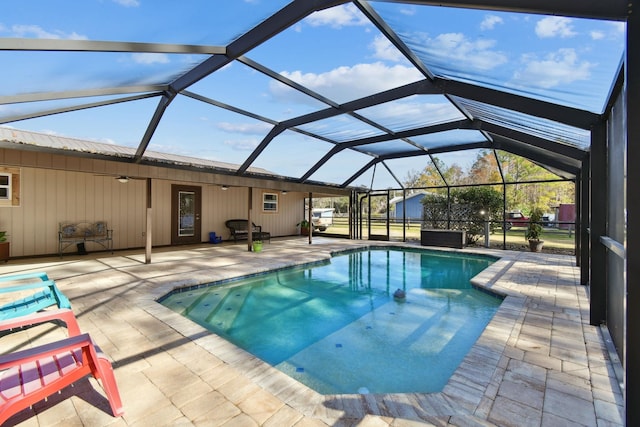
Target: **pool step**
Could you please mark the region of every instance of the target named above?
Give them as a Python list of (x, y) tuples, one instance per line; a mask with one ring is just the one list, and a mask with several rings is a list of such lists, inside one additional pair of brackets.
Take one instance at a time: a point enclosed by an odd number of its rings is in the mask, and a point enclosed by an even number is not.
[(208, 292), (204, 293), (199, 297), (191, 302), (191, 304), (184, 309), (184, 314), (190, 318), (201, 319), (208, 317), (218, 306), (222, 302), (229, 292), (229, 289), (219, 288), (211, 288)]
[(217, 329), (225, 331), (232, 327), (235, 320), (243, 306), (252, 289), (250, 287), (242, 286), (227, 289), (227, 292), (224, 296), (205, 318), (205, 322)]
[(196, 290), (191, 290), (178, 293), (172, 296), (170, 304), (167, 305), (173, 310), (184, 316), (188, 316), (193, 312), (194, 308), (199, 306), (200, 302), (207, 297), (207, 293), (203, 293), (198, 289)]

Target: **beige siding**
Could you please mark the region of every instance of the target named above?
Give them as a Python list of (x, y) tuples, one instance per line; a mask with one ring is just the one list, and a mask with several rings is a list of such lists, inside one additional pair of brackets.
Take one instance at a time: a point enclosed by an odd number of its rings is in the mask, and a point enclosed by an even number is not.
[[(1, 208), (0, 227), (9, 230), (11, 245), (11, 256), (24, 256), (56, 253), (58, 249), (58, 223), (64, 221), (92, 221), (105, 220), (114, 231), (114, 248), (140, 247), (144, 245), (142, 233), (144, 226), (145, 193), (144, 181), (135, 181), (125, 184), (121, 184), (111, 177), (97, 176), (92, 174), (28, 168), (21, 168), (22, 199), (19, 207)], [(87, 243), (88, 250), (99, 248), (92, 243)]]
[[(214, 231), (225, 239), (229, 238), (229, 233), (225, 225), (225, 220), (238, 218), (243, 219), (248, 218), (248, 189), (243, 187), (232, 187), (225, 191), (218, 185), (206, 185), (199, 185), (202, 189), (201, 241), (208, 241), (210, 232)], [(275, 191), (255, 188), (253, 192), (253, 209), (252, 216), (253, 222), (263, 227), (263, 231), (269, 231), (273, 237), (292, 235), (296, 233), (298, 223), (302, 217), (302, 205), (304, 198), (303, 193), (289, 193), (285, 196), (279, 195), (279, 208), (278, 213), (262, 212), (262, 193), (266, 191), (271, 192)], [(168, 245), (171, 241), (171, 185), (180, 182), (164, 180), (153, 180), (152, 188), (153, 222), (153, 245)]]
[[(21, 168), (22, 200), (20, 206), (0, 208), (0, 229), (8, 229), (10, 236), (12, 257), (57, 253), (58, 247), (58, 223), (65, 221), (92, 221), (105, 220), (114, 231), (114, 248), (119, 249), (144, 247), (145, 242), (146, 180), (132, 180), (124, 185), (112, 177), (87, 173), (28, 168)], [(202, 241), (208, 241), (209, 232), (214, 231), (226, 240), (230, 236), (224, 224), (227, 219), (248, 218), (248, 188), (233, 187), (224, 192), (219, 185), (206, 185), (202, 187)], [(279, 208), (277, 213), (262, 212), (262, 191), (274, 192), (273, 190), (253, 189), (253, 221), (274, 237), (296, 234), (296, 225), (302, 217), (303, 194), (290, 192), (285, 196), (279, 195)], [(152, 179), (153, 246), (169, 245), (171, 241), (171, 185), (179, 182)], [(102, 249), (93, 243), (87, 243), (87, 250)], [(67, 251), (75, 250), (72, 246)]]
[[(8, 230), (12, 257), (52, 254), (58, 253), (58, 223), (66, 221), (106, 221), (113, 228), (114, 249), (140, 248), (145, 246), (146, 214), (146, 179), (135, 179), (123, 184), (114, 179), (119, 175), (152, 177), (152, 229), (154, 246), (171, 245), (171, 185), (176, 184), (200, 186), (202, 190), (201, 242), (209, 241), (209, 232), (214, 231), (226, 240), (230, 236), (224, 224), (227, 219), (248, 218), (248, 185), (253, 185), (254, 179), (240, 183), (238, 178), (221, 176), (203, 172), (179, 170), (96, 159), (81, 158), (48, 153), (5, 149), (0, 148), (0, 166), (20, 167), (20, 206), (0, 207), (0, 230)], [(304, 198), (307, 193), (290, 191), (284, 196), (280, 190), (253, 188), (252, 220), (274, 237), (292, 235), (297, 232), (297, 223), (302, 219)], [(262, 199), (264, 191), (278, 194), (278, 212), (262, 212)], [(219, 183), (223, 178), (233, 186), (224, 191)], [(94, 243), (87, 243), (88, 251), (102, 249)], [(70, 247), (66, 251), (74, 251), (76, 247)]]
[(152, 218), (153, 222), (152, 227), (153, 245), (169, 245), (171, 241), (171, 183), (163, 180), (152, 180)]

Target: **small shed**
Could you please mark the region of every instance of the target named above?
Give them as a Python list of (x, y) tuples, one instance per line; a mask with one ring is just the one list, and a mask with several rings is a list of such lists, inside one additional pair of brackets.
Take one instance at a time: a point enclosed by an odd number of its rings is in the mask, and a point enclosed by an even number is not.
[(558, 228), (567, 230), (568, 229), (575, 230), (576, 213), (575, 204), (560, 204), (557, 213), (556, 217), (559, 223)]
[(412, 220), (421, 221), (423, 213), (423, 206), (421, 202), (424, 197), (427, 193), (425, 192), (418, 192), (408, 195), (404, 199), (402, 196), (396, 197), (390, 200), (391, 218), (400, 223), (405, 215), (405, 208), (406, 210), (406, 220)]

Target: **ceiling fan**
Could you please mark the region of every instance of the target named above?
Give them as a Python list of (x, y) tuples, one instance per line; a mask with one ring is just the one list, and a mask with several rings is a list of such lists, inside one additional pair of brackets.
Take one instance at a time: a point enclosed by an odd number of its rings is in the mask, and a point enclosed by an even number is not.
[(110, 177), (115, 179), (119, 182), (124, 184), (125, 183), (129, 182), (131, 180), (146, 180), (147, 178), (140, 177), (136, 177), (125, 175), (113, 175), (105, 174), (103, 175), (95, 175), (98, 176), (103, 176)]
[(123, 183), (127, 183), (129, 180), (136, 179), (129, 176), (122, 175), (115, 178), (118, 182)]

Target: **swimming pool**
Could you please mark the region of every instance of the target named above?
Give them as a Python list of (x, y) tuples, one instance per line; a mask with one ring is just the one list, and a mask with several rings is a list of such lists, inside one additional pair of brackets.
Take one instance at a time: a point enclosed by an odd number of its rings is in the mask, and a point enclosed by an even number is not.
[[(432, 392), (440, 391), (498, 309), (502, 299), (471, 287), (470, 279), (496, 260), (492, 257), (415, 249), (378, 248), (338, 254), (325, 264), (285, 269), (219, 284), (173, 292), (161, 300), (162, 304), (182, 314), (251, 353), (322, 394)], [(398, 301), (392, 296), (398, 288), (406, 291), (406, 300)]]

